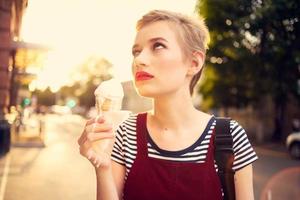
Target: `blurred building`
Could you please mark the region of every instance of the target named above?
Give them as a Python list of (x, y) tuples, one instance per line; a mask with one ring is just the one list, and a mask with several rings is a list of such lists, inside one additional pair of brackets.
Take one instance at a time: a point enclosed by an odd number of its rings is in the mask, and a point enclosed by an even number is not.
[[(260, 143), (264, 143), (272, 141), (274, 138), (275, 123), (276, 112), (274, 108), (275, 106), (270, 96), (262, 98), (260, 102), (255, 106), (248, 106), (244, 108), (224, 108), (217, 110), (215, 114), (221, 116), (229, 116), (233, 119), (238, 121), (246, 131), (248, 136), (253, 142)], [(284, 119), (282, 129), (282, 133), (281, 138), (278, 139), (281, 141), (285, 141), (286, 137), (293, 132), (293, 128), (294, 122), (300, 121), (300, 116), (299, 103), (295, 98), (290, 95), (289, 100), (286, 106), (284, 114)]]
[(0, 119), (4, 120), (4, 116), (8, 111), (8, 109), (10, 98), (11, 79), (13, 71), (14, 60), (15, 52), (12, 48), (13, 41), (17, 41), (19, 37), (22, 18), (23, 13), (27, 6), (27, 0), (0, 0), (0, 78), (1, 82), (0, 83)]
[(6, 119), (5, 116), (8, 112), (9, 103), (10, 99), (10, 91), (12, 83), (12, 77), (14, 61), (13, 60), (14, 56), (14, 52), (11, 48), (12, 41), (17, 40), (19, 36), (20, 32), (22, 17), (24, 10), (27, 6), (27, 0), (0, 0), (0, 81), (0, 143), (0, 154), (3, 154), (9, 151), (10, 143), (10, 125)]
[[(28, 84), (34, 79), (36, 75), (28, 72), (26, 69), (29, 63), (38, 62), (43, 55), (41, 52), (49, 50), (43, 46), (35, 44), (23, 42), (20, 37), (20, 31), (23, 14), (28, 4), (28, 0), (0, 0), (0, 81), (0, 151), (0, 155), (9, 151), (10, 141), (10, 125), (7, 120), (6, 117), (9, 112), (11, 107), (21, 103), (17, 102), (18, 92), (22, 90), (20, 86)], [(19, 94), (25, 93), (24, 91)], [(27, 88), (24, 90), (28, 90), (28, 86)]]

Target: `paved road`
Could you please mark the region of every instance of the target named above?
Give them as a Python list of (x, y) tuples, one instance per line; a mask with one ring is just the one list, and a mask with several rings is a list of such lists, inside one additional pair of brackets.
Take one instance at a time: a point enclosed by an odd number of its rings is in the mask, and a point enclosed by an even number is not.
[(4, 197), (5, 200), (55, 200), (90, 200), (95, 199), (95, 177), (92, 165), (78, 154), (77, 138), (81, 131), (84, 123), (83, 119), (77, 116), (67, 116), (59, 117), (52, 115), (48, 115), (46, 121), (46, 148), (13, 148), (9, 154), (10, 162), (9, 172)]
[(260, 200), (300, 200), (300, 160), (295, 160), (291, 159), (283, 145), (268, 144), (270, 145), (256, 146), (255, 149), (258, 154), (259, 158), (254, 164), (254, 181), (255, 199)]
[[(46, 147), (42, 148), (31, 148), (13, 147), (7, 157), (0, 159), (0, 178), (1, 190), (5, 191), (4, 198), (0, 199), (11, 200), (39, 200), (43, 199), (48, 200), (95, 200), (95, 176), (93, 168), (89, 162), (79, 155), (78, 150), (77, 139), (81, 132), (85, 122), (81, 117), (74, 115), (66, 116), (46, 115)], [(260, 159), (254, 163), (254, 177), (255, 199), (260, 200), (295, 200), (300, 197), (298, 189), (300, 188), (300, 161), (292, 160), (284, 151), (284, 147), (276, 145), (268, 145), (255, 147)], [(8, 174), (5, 181), (5, 173)], [(6, 169), (5, 164), (8, 164)]]

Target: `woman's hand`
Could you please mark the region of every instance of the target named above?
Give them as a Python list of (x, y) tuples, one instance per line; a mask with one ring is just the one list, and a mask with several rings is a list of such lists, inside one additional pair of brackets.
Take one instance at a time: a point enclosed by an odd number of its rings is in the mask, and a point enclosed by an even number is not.
[(98, 118), (93, 118), (87, 121), (84, 129), (81, 135), (78, 140), (78, 144), (80, 145), (80, 154), (85, 157), (93, 164), (95, 168), (109, 168), (111, 165), (111, 160), (110, 158), (114, 141), (114, 137), (115, 135), (113, 131), (112, 124), (107, 122), (103, 116)]

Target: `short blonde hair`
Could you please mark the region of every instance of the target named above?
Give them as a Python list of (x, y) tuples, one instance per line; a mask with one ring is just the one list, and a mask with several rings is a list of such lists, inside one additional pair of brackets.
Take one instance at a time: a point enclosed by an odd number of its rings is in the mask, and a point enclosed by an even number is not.
[[(138, 31), (145, 26), (158, 21), (163, 21), (170, 22), (176, 26), (179, 37), (182, 41), (183, 47), (184, 47), (183, 51), (187, 57), (191, 57), (194, 51), (201, 51), (205, 55), (207, 48), (208, 50), (208, 45), (210, 38), (208, 29), (202, 17), (195, 18), (175, 12), (163, 10), (153, 10), (144, 15), (136, 24), (136, 30)], [(190, 94), (193, 95), (193, 90), (199, 79), (202, 72), (202, 68), (192, 79), (190, 85)]]

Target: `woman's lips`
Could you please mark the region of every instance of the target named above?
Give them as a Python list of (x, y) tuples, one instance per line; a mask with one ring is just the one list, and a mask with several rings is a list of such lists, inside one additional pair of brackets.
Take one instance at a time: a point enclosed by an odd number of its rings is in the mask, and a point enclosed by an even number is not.
[(148, 80), (154, 78), (154, 76), (148, 73), (143, 71), (138, 71), (140, 72), (136, 72), (135, 77), (136, 81), (141, 81)]

